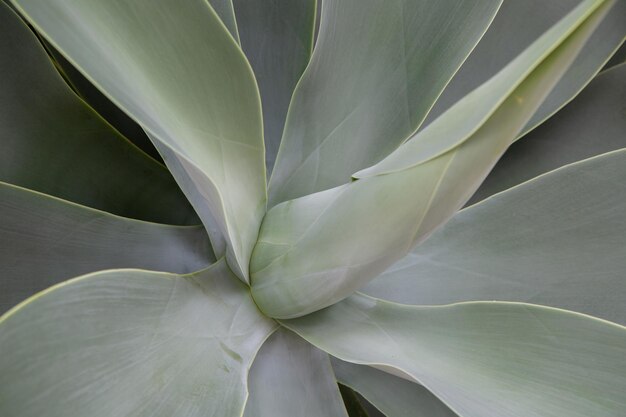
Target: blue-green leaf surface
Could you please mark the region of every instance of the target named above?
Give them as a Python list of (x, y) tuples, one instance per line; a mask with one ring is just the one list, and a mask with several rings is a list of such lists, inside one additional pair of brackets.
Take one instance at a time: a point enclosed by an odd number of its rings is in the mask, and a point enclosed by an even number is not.
[(463, 100), (377, 165), (357, 173), (352, 183), (284, 203), (272, 208), (265, 217), (251, 263), (252, 291), (256, 302), (267, 315), (279, 318), (293, 318), (330, 305), (349, 295), (408, 253), (413, 246), (424, 239), (449, 218), (466, 202), (569, 65), (612, 3), (591, 0), (585, 2), (549, 31), (500, 73)]
[(503, 156), (467, 204), (472, 204), (492, 195), (564, 165), (614, 150), (626, 147), (626, 113), (623, 108), (626, 101), (626, 65), (622, 64), (601, 73), (590, 83), (580, 95), (549, 120), (512, 145)]
[(280, 143), (287, 112), (294, 88), (309, 61), (312, 50), (316, 8), (316, 0), (273, 0), (267, 1), (233, 0), (234, 4), (242, 48), (254, 71), (259, 87), (263, 108), (264, 136), (266, 152), (266, 166), (269, 175), (274, 164)]
[(219, 17), (222, 22), (236, 41), (239, 42), (239, 37), (237, 21), (233, 5), (233, 0), (205, 0), (208, 2)]
[(270, 182), (270, 201), (271, 205), (350, 182), (351, 174), (382, 159), (415, 131), (442, 90), (484, 33), (500, 5), (501, 0), (440, 0), (435, 2), (427, 0), (326, 0), (322, 3), (320, 31), (312, 58), (294, 93), (276, 163)]
[(14, 2), (33, 25), (90, 80), (143, 127), (158, 148), (163, 148), (175, 157), (176, 163), (170, 169), (205, 224), (219, 257), (225, 253), (230, 266), (243, 280), (247, 280), (249, 259), (265, 209), (266, 191), (262, 126), (259, 95), (252, 71), (237, 43), (205, 0), (174, 2), (166, 0), (107, 1), (91, 0), (69, 3), (63, 0), (15, 0)]
[(561, 310), (519, 303), (481, 302), (431, 307), (399, 305), (361, 295), (354, 295), (338, 304), (307, 316), (282, 322), (286, 326), (320, 348), (345, 361), (371, 365), (419, 382), (461, 417), (616, 417), (626, 413), (626, 363), (626, 328), (588, 316)]
[(626, 324), (626, 286), (624, 282), (626, 267), (626, 186), (626, 150), (620, 150), (567, 166), (499, 194), (462, 211), (429, 239), (364, 288), (365, 293), (388, 300), (411, 304), (445, 304), (462, 301), (481, 300), (521, 301), (569, 309)]
[(0, 314), (32, 295), (64, 280), (83, 274), (111, 268), (138, 268), (180, 273), (192, 272), (204, 268), (214, 259), (206, 233), (201, 226), (172, 226), (145, 222), (121, 217), (75, 204), (36, 192), (0, 182), (0, 264), (2, 268), (0, 279)]
[(118, 133), (72, 92), (59, 75), (35, 36), (8, 6), (0, 2), (0, 124), (0, 180), (127, 217), (174, 224), (200, 224), (199, 220), (166, 168), (145, 155)]
[[(561, 0), (548, 2), (541, 0), (505, 0), (490, 28), (436, 103), (425, 124), (434, 119), (472, 90), (490, 78), (520, 53), (546, 30), (575, 7), (580, 4), (582, 0)], [(596, 31), (590, 38), (578, 57), (520, 133), (520, 138), (548, 118), (579, 93), (616, 51), (626, 38), (626, 2), (620, 0), (615, 2), (613, 7)]]
[(328, 355), (286, 329), (279, 329), (264, 344), (256, 357), (250, 372), (248, 382), (250, 394), (246, 406), (244, 417), (347, 417)]
[(158, 417), (240, 417), (243, 413), (247, 392), (246, 385), (248, 370), (260, 346), (277, 325), (259, 313), (250, 297), (247, 289), (228, 269), (223, 260), (207, 269), (185, 276), (134, 270), (114, 270), (84, 276), (59, 285), (37, 295), (0, 318), (0, 415), (15, 417), (109, 417), (113, 416)]
[(333, 358), (332, 362), (334, 371), (339, 382), (357, 391), (387, 417), (459, 417), (453, 412), (435, 396), (422, 386), (416, 383), (390, 374), (368, 366), (358, 365)]

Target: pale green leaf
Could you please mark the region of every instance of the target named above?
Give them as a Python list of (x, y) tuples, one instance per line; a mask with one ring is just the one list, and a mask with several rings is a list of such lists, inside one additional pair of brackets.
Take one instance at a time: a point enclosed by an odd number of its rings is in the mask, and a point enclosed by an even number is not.
[(328, 355), (286, 329), (279, 329), (263, 345), (253, 363), (248, 380), (250, 394), (243, 417), (347, 417)]
[(317, 0), (260, 1), (242, 0), (233, 0), (234, 4), (242, 48), (254, 71), (259, 86), (263, 107), (264, 134), (267, 172), (271, 172), (280, 143), (287, 112), (293, 91), (309, 60), (313, 45), (313, 35)]
[(2, 138), (2, 150), (0, 154), (0, 180), (123, 216), (173, 224), (196, 224), (200, 222), (173, 179), (166, 169), (133, 146), (101, 118), (73, 93), (56, 71), (37, 39), (29, 29), (8, 6), (0, 2), (0, 75), (2, 79), (0, 86), (0, 134)]
[(208, 269), (184, 276), (133, 270), (117, 270), (82, 276), (47, 290), (12, 310), (0, 319), (0, 415), (15, 417), (108, 417), (115, 416), (158, 417), (238, 417), (242, 415), (247, 394), (246, 382), (248, 370), (258, 349), (276, 325), (259, 313), (244, 286), (228, 269), (223, 260)]
[(343, 384), (338, 384), (341, 395), (347, 412), (349, 417), (385, 417), (373, 406), (357, 394), (354, 390)]
[(237, 21), (233, 5), (233, 0), (206, 0), (211, 6), (218, 16), (224, 25), (228, 30), (237, 43), (240, 41), (239, 37)]
[[(162, 162), (162, 158), (157, 151), (151, 141), (143, 130), (136, 122), (114, 104), (68, 61), (63, 56), (60, 52), (42, 38), (38, 38), (52, 59), (57, 70), (74, 91), (91, 107), (127, 139), (157, 161)], [(201, 223), (198, 218), (197, 223)]]
[(251, 263), (252, 291), (257, 304), (269, 317), (292, 318), (330, 305), (346, 297), (400, 259), (417, 243), (425, 238), (457, 211), (471, 196), (477, 187), (566, 69), (612, 2), (589, 0), (582, 4), (496, 77), (475, 91), (377, 165), (356, 174), (356, 181), (339, 187), (284, 203), (271, 209), (265, 217)]
[[(91, 81), (144, 128), (158, 148), (165, 148), (181, 162), (170, 169), (186, 194), (196, 197), (191, 202), (210, 232), (212, 241), (226, 241), (226, 257), (234, 271), (243, 279), (247, 279), (249, 256), (256, 239), (260, 222), (265, 210), (265, 174), (260, 101), (252, 72), (238, 45), (205, 0), (174, 2), (165, 0), (107, 1), (89, 0), (71, 3), (61, 0), (14, 0), (16, 4), (33, 25)], [(186, 182), (185, 177), (192, 175), (194, 182)]]
[(394, 149), (416, 130), (440, 93), (488, 27), (502, 0), (396, 0), (390, 1), (368, 0), (325, 0), (322, 4), (321, 28), (312, 58), (294, 93), (275, 167), (270, 182), (270, 201), (272, 205), (349, 182), (351, 174), (378, 161)]
[(333, 358), (332, 362), (335, 373), (339, 382), (350, 387), (358, 392), (372, 404), (382, 411), (386, 417), (457, 417), (457, 415), (453, 412), (436, 397), (426, 389), (417, 383), (400, 378), (368, 366), (354, 364)]
[(172, 226), (145, 222), (121, 217), (75, 204), (36, 192), (0, 182), (0, 263), (2, 271), (0, 282), (0, 314), (35, 293), (59, 282), (79, 275), (104, 269), (121, 268), (138, 268), (180, 273), (192, 272), (206, 267), (214, 258), (204, 229), (200, 226)]
[(304, 317), (282, 323), (320, 348), (345, 361), (372, 365), (419, 382), (461, 417), (617, 417), (626, 413), (626, 332), (625, 328), (605, 321), (563, 310), (518, 303), (482, 302), (432, 307), (409, 306), (390, 303), (361, 295), (355, 295), (331, 307)]
[(622, 45), (615, 53), (602, 69), (604, 71), (611, 68), (615, 66), (626, 62), (626, 43), (622, 43)]
[(549, 120), (525, 136), (524, 140), (518, 141), (510, 147), (467, 204), (471, 204), (561, 166), (617, 149), (626, 148), (626, 114), (623, 107), (626, 102), (626, 65), (620, 65), (603, 72), (596, 77), (580, 95)]
[(410, 139), (387, 157), (377, 164), (354, 174), (355, 179), (394, 172), (411, 167), (435, 158), (451, 150), (480, 133), (480, 129), (493, 128), (501, 130), (515, 130), (515, 134), (519, 132), (519, 122), (525, 123), (531, 116), (565, 72), (616, 0), (600, 1), (586, 0), (545, 33), (512, 61), (500, 72), (460, 100), (431, 124)]
[(621, 150), (567, 166), (497, 195), (462, 211), (424, 243), (415, 248), (411, 253), (365, 287), (363, 292), (377, 297), (406, 304), (445, 304), (462, 301), (481, 300), (521, 301), (569, 309), (626, 324), (626, 286), (624, 282), (626, 267), (626, 186), (626, 150)]
[[(543, 0), (505, 0), (493, 23), (481, 41), (455, 76), (435, 105), (426, 123), (434, 119), (468, 93), (491, 77), (512, 60), (547, 29), (579, 4), (582, 0), (560, 0), (547, 2)], [(579, 93), (602, 67), (623, 42), (626, 36), (626, 2), (620, 0), (615, 2), (614, 6), (589, 40), (575, 61), (518, 136), (523, 136), (557, 111)]]

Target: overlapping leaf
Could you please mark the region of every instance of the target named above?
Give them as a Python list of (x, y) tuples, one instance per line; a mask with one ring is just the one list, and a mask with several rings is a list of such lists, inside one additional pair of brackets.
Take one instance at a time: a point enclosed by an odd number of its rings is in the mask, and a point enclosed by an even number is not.
[(331, 362), (338, 381), (356, 390), (370, 402), (383, 412), (386, 417), (459, 417), (453, 412), (436, 397), (426, 389), (417, 383), (400, 378), (368, 366), (354, 364), (335, 359)]
[(436, 121), (378, 164), (356, 174), (356, 181), (339, 187), (284, 203), (271, 209), (265, 217), (251, 263), (252, 289), (256, 302), (265, 313), (273, 317), (291, 318), (328, 306), (346, 297), (405, 255), (418, 242), (427, 236), (461, 207), (516, 136), (566, 69), (613, 2), (588, 0), (584, 2), (496, 76), (457, 104)]
[(280, 143), (289, 103), (295, 86), (307, 65), (312, 51), (316, 9), (316, 0), (267, 1), (233, 0), (241, 39), (241, 46), (254, 70), (263, 103), (264, 137), (266, 152), (266, 166), (269, 174), (272, 169)]
[(502, 0), (441, 0), (436, 2), (425, 0), (325, 0), (322, 7), (321, 26), (313, 56), (294, 93), (276, 163), (270, 182), (270, 201), (272, 205), (349, 182), (351, 174), (380, 160), (415, 131), (446, 84), (484, 33)]
[(74, 204), (49, 196), (0, 182), (0, 261), (2, 272), (0, 283), (0, 314), (32, 295), (62, 281), (80, 275), (105, 269), (120, 268), (139, 268), (181, 273), (192, 272), (206, 267), (213, 259), (209, 242), (202, 226), (169, 226), (129, 219)]
[(242, 415), (246, 398), (246, 384), (248, 369), (261, 344), (275, 328), (275, 324), (259, 313), (245, 288), (221, 261), (208, 269), (186, 276), (131, 270), (117, 270), (84, 276), (59, 285), (36, 296), (0, 318), (0, 415), (16, 417), (118, 416), (183, 417), (238, 417)]
[(328, 355), (313, 346), (288, 330), (282, 329), (274, 333), (265, 343), (257, 356), (251, 369), (248, 381), (250, 393), (246, 406), (244, 417), (347, 417), (332, 369)]
[[(475, 88), (487, 80), (524, 50), (523, 49), (582, 1), (578, 0), (562, 0), (550, 2), (539, 0), (505, 0), (493, 23), (481, 41), (440, 97), (429, 116), (431, 121)], [(524, 135), (546, 119), (568, 102), (590, 81), (622, 43), (626, 37), (626, 1), (616, 1), (612, 9), (589, 40), (575, 61), (521, 132), (520, 136)]]
[(623, 103), (626, 103), (626, 65), (619, 65), (598, 75), (581, 94), (547, 122), (525, 136), (524, 140), (518, 141), (510, 147), (467, 204), (471, 204), (561, 166), (617, 149), (626, 148), (626, 116), (623, 110)]
[(249, 258), (265, 208), (265, 174), (260, 101), (252, 72), (239, 47), (206, 0), (194, 0), (182, 2), (143, 0), (129, 2), (120, 0), (102, 1), (93, 0), (71, 3), (61, 0), (14, 0), (16, 5), (36, 28), (100, 89), (144, 128), (157, 147), (173, 154), (178, 162), (170, 168), (209, 231), (218, 255), (226, 254), (229, 263), (238, 276), (246, 281)]
[(2, 80), (0, 87), (0, 134), (2, 138), (2, 150), (0, 154), (0, 180), (127, 217), (174, 224), (199, 224), (199, 220), (167, 170), (133, 146), (103, 120), (70, 90), (55, 70), (46, 53), (30, 30), (8, 6), (0, 1), (0, 73)]
[(626, 268), (626, 188), (622, 185), (626, 180), (626, 150), (620, 150), (568, 166), (528, 182), (462, 211), (423, 244), (415, 248), (410, 254), (364, 288), (364, 292), (377, 297), (408, 304), (445, 304), (462, 301), (481, 300), (521, 301), (569, 309), (626, 324), (624, 272)]
[(282, 322), (286, 326), (320, 348), (345, 361), (373, 365), (420, 382), (461, 417), (589, 417), (616, 417), (626, 409), (626, 400), (623, 395), (626, 390), (626, 328), (590, 317), (566, 311), (519, 303), (481, 302), (431, 307), (408, 306), (390, 303), (361, 295), (355, 295), (331, 307), (297, 319)]
[(205, 0), (208, 2), (219, 17), (222, 22), (236, 41), (238, 42), (240, 41), (239, 36), (238, 27), (233, 4), (233, 0)]

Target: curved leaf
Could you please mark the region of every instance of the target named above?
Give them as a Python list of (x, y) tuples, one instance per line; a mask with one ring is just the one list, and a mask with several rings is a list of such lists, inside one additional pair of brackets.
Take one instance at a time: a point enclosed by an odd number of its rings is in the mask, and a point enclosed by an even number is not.
[[(72, 89), (96, 111), (101, 116), (126, 138), (147, 154), (156, 160), (162, 162), (161, 157), (148, 137), (141, 127), (132, 119), (112, 102), (84, 76), (58, 51), (44, 39), (40, 39), (48, 53), (53, 60), (58, 70)], [(200, 223), (199, 218), (196, 222)]]
[(458, 210), (471, 196), (480, 183), (557, 81), (612, 3), (592, 0), (585, 2), (497, 76), (460, 102), (434, 123), (375, 166), (355, 174), (356, 181), (336, 188), (287, 202), (272, 208), (265, 217), (251, 263), (252, 291), (256, 302), (267, 315), (278, 318), (292, 318), (326, 307), (348, 296), (409, 252), (414, 245), (424, 239)]
[[(479, 44), (447, 87), (435, 105), (426, 123), (434, 119), (468, 93), (494, 75), (552, 25), (579, 4), (581, 0), (561, 0), (548, 3), (542, 0), (505, 0), (493, 23)], [(518, 136), (523, 136), (552, 115), (579, 93), (616, 51), (626, 38), (626, 2), (617, 0), (612, 8), (575, 61)]]
[(282, 323), (318, 347), (345, 361), (374, 365), (415, 380), (427, 388), (461, 417), (589, 417), (615, 417), (626, 412), (626, 361), (626, 328), (587, 316), (550, 308), (517, 303), (482, 302), (432, 307), (409, 306), (390, 303), (361, 295), (355, 295), (338, 304), (310, 315)]
[(349, 417), (372, 417), (385, 417), (375, 408), (363, 399), (360, 399), (358, 394), (350, 388), (342, 384), (338, 384), (341, 395), (347, 412)]
[(313, 35), (317, 0), (263, 1), (233, 0), (241, 41), (241, 46), (253, 69), (259, 86), (263, 107), (264, 137), (266, 152), (265, 156), (267, 172), (271, 173), (280, 143), (287, 112), (293, 91), (309, 60), (313, 45)]
[(626, 62), (626, 43), (622, 43), (622, 45), (616, 52), (603, 68), (603, 71), (607, 71), (606, 70), (618, 65)]
[(196, 224), (200, 222), (176, 184), (165, 168), (144, 154), (122, 137), (71, 91), (55, 70), (46, 53), (30, 30), (8, 6), (0, 2), (0, 74), (3, 82), (0, 86), (0, 130), (2, 150), (0, 154), (0, 180), (120, 215), (152, 221), (177, 224)]
[(171, 226), (144, 222), (120, 217), (0, 182), (0, 263), (2, 270), (0, 281), (0, 313), (35, 293), (59, 282), (81, 274), (112, 268), (139, 268), (181, 273), (192, 272), (206, 267), (213, 258), (205, 230), (200, 226)]
[(368, 366), (358, 365), (336, 359), (332, 359), (332, 363), (339, 382), (348, 386), (360, 393), (371, 403), (383, 412), (386, 417), (457, 417), (457, 415), (453, 412), (436, 397), (421, 385), (386, 373)]
[(624, 272), (626, 268), (626, 188), (622, 185), (626, 180), (626, 148), (571, 165), (537, 178), (462, 211), (429, 239), (363, 289), (365, 293), (384, 299), (407, 304), (445, 304), (462, 301), (481, 300), (521, 301), (569, 309), (626, 324)]
[[(205, 0), (174, 2), (165, 0), (107, 1), (90, 0), (69, 4), (62, 0), (14, 0), (20, 9), (40, 32), (117, 105), (140, 124), (158, 148), (166, 148), (182, 162), (169, 168), (187, 195), (197, 197), (190, 201), (201, 217), (218, 249), (225, 240), (227, 258), (234, 271), (243, 279), (247, 277), (249, 256), (257, 236), (260, 222), (265, 210), (265, 173), (260, 102), (252, 71), (236, 42)], [(184, 180), (190, 175), (197, 180), (192, 183)]]
[(247, 392), (246, 383), (248, 369), (258, 349), (275, 327), (275, 323), (260, 315), (246, 289), (220, 261), (210, 268), (187, 276), (132, 270), (116, 270), (83, 276), (49, 289), (12, 310), (0, 319), (0, 415), (16, 417), (46, 416), (51, 417), (86, 416), (204, 417), (209, 416), (238, 417), (242, 415)]
[(324, 0), (322, 8), (320, 33), (311, 60), (294, 93), (275, 167), (270, 182), (270, 201), (272, 205), (349, 182), (352, 173), (379, 161), (415, 131), (438, 96), (488, 27), (502, 0), (442, 0), (435, 2), (424, 0), (396, 0), (383, 2), (375, 0)]
[(234, 9), (233, 0), (206, 0), (211, 6), (218, 16), (224, 25), (228, 30), (236, 42), (240, 42), (238, 30), (237, 21)]
[(243, 417), (347, 417), (327, 353), (321, 351), (288, 330), (282, 329), (275, 332), (264, 344), (255, 359), (249, 375), (248, 382), (250, 393)]
[(543, 125), (529, 133), (524, 139), (513, 144), (507, 151), (467, 204), (471, 204), (561, 166), (617, 149), (626, 147), (626, 116), (623, 110), (623, 105), (626, 101), (626, 65), (620, 65), (598, 75), (579, 96)]

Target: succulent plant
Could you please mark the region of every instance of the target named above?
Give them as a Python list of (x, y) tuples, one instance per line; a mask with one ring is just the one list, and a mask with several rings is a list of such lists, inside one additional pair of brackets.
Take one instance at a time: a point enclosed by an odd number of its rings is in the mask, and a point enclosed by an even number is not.
[(626, 34), (626, 0), (322, 0), (13, 0), (0, 4), (0, 132), (0, 416), (7, 417), (299, 417), (366, 416), (369, 403), (387, 416), (530, 417), (616, 417), (626, 415), (626, 72), (622, 44)]

